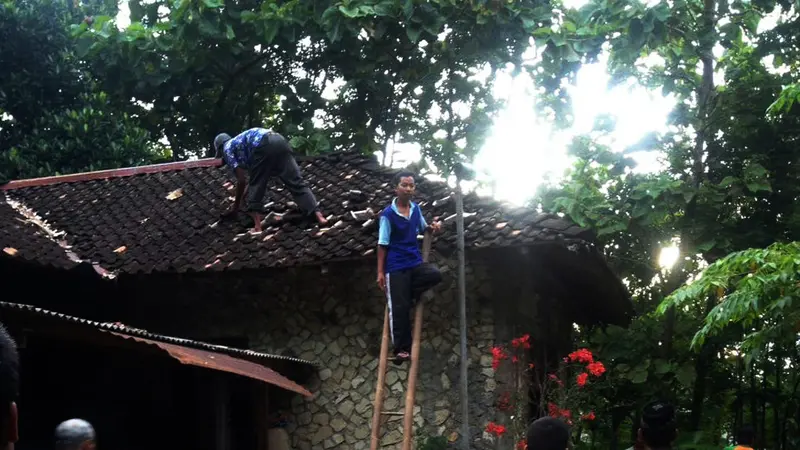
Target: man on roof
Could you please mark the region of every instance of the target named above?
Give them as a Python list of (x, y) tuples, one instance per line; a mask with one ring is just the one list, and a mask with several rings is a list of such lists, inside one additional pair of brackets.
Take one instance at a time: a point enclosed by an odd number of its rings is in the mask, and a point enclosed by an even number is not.
[[(264, 199), (268, 181), (272, 176), (277, 176), (287, 188), (304, 216), (313, 216), (320, 225), (324, 225), (328, 222), (318, 208), (318, 202), (306, 183), (294, 158), (293, 151), (287, 140), (279, 134), (264, 128), (251, 128), (233, 137), (225, 133), (218, 134), (214, 141), (214, 148), (225, 164), (229, 166), (236, 176), (236, 189), (234, 205), (222, 215), (226, 217), (235, 216), (239, 211), (243, 197), (247, 196), (246, 212), (251, 216), (254, 222), (254, 232), (260, 232), (262, 228)], [(246, 176), (249, 175), (249, 185)]]

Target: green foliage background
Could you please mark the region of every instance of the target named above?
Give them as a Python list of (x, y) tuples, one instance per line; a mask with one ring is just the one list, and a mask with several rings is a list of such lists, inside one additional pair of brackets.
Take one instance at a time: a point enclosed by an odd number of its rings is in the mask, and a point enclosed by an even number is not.
[[(788, 449), (800, 447), (800, 339), (800, 246), (800, 139), (798, 71), (800, 40), (798, 11), (786, 0), (590, 0), (579, 8), (566, 7), (560, 0), (236, 0), (130, 0), (131, 25), (121, 31), (112, 20), (119, 6), (113, 0), (71, 1), (1, 0), (0, 9), (0, 179), (13, 179), (119, 167), (208, 155), (211, 138), (220, 131), (234, 133), (250, 126), (267, 125), (290, 137), (298, 152), (308, 154), (354, 149), (369, 152), (385, 149), (389, 141), (417, 143), (440, 172), (448, 173), (454, 161), (476, 155), (501, 104), (491, 93), (497, 70), (527, 71), (537, 82), (539, 111), (557, 126), (568, 127), (572, 119), (568, 88), (581, 66), (605, 58), (614, 84), (635, 83), (676, 98), (667, 133), (650, 135), (622, 152), (607, 146), (614, 118), (602, 118), (593, 132), (575, 137), (569, 149), (574, 163), (562, 181), (542, 188), (532, 205), (596, 229), (608, 259), (630, 288), (639, 315), (629, 328), (584, 329), (575, 334), (576, 345), (589, 346), (608, 367), (596, 422), (579, 433), (581, 448), (628, 448), (635, 432), (636, 412), (651, 399), (668, 398), (680, 406), (681, 448), (719, 448), (742, 423), (756, 425), (761, 448)], [(663, 166), (653, 173), (636, 172), (632, 152), (658, 152)], [(658, 266), (660, 250), (676, 244), (682, 257), (667, 271)], [(761, 21), (775, 12), (783, 14), (774, 29), (759, 31)], [(525, 61), (522, 54), (535, 45), (539, 61)]]

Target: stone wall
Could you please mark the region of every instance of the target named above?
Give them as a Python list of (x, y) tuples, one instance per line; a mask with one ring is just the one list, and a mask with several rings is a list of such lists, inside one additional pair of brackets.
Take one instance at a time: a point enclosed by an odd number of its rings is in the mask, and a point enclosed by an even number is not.
[[(182, 320), (159, 326), (179, 335), (207, 339), (246, 335), (252, 349), (277, 353), (288, 351), (301, 358), (318, 362), (321, 368), (307, 386), (314, 395), (310, 400), (296, 396), (291, 404), (289, 431), (294, 449), (363, 449), (369, 447), (371, 419), (375, 392), (385, 298), (375, 284), (374, 264), (354, 263), (276, 272), (281, 276), (240, 279), (225, 294), (206, 288), (182, 289), (183, 295), (196, 307), (182, 310)], [(454, 261), (436, 261), (442, 270), (445, 279), (434, 291), (433, 299), (426, 304), (415, 410), (415, 436), (443, 435), (453, 442), (459, 439), (461, 412), (459, 398), (460, 353), (456, 274)], [(491, 348), (495, 341), (493, 302), (486, 264), (473, 258), (467, 269), (470, 416), (472, 439), (480, 448), (486, 423), (494, 418), (495, 380), (491, 365)], [(409, 364), (398, 366), (388, 364), (385, 411), (402, 411)], [(382, 429), (384, 449), (398, 448), (402, 438), (402, 416), (389, 416)], [(175, 317), (162, 311), (162, 317)]]

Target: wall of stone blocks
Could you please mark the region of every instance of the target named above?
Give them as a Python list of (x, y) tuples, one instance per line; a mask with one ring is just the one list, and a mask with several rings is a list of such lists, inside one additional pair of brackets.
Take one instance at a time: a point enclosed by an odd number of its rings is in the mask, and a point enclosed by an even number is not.
[[(306, 385), (314, 394), (313, 398), (295, 397), (291, 405), (288, 430), (294, 449), (368, 449), (385, 301), (383, 293), (376, 287), (374, 265), (365, 262), (283, 271), (281, 275), (238, 281), (219, 291), (199, 285), (197, 289), (183, 289), (184, 301), (203, 306), (184, 310), (180, 322), (161, 325), (178, 335), (207, 339), (246, 335), (251, 349), (280, 354), (288, 349), (295, 356), (320, 363), (320, 369)], [(456, 273), (456, 261), (442, 259), (434, 262), (443, 270), (444, 280), (434, 291), (433, 300), (426, 302), (414, 423), (416, 436), (442, 435), (452, 439), (459, 439), (461, 414), (459, 394), (460, 352)], [(491, 347), (496, 343), (492, 291), (486, 263), (471, 257), (467, 270), (467, 286), (471, 439), (480, 447), (486, 422), (495, 418), (496, 385), (491, 363)], [(388, 365), (385, 410), (403, 411), (408, 365)], [(402, 437), (402, 416), (389, 416), (383, 428), (383, 449), (399, 448)]]

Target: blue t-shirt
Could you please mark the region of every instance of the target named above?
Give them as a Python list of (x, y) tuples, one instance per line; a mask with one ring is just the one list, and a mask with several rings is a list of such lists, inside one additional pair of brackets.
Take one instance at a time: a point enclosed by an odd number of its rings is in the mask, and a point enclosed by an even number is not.
[(395, 198), (391, 204), (381, 213), (379, 221), (379, 234), (378, 245), (388, 247), (384, 269), (388, 273), (415, 267), (423, 262), (416, 237), (425, 231), (428, 226), (417, 203), (411, 202), (408, 218), (398, 212)]
[(265, 138), (271, 133), (271, 130), (263, 128), (252, 128), (243, 132), (226, 142), (223, 147), (223, 158), (231, 170), (241, 167), (248, 170), (252, 150), (260, 145)]

